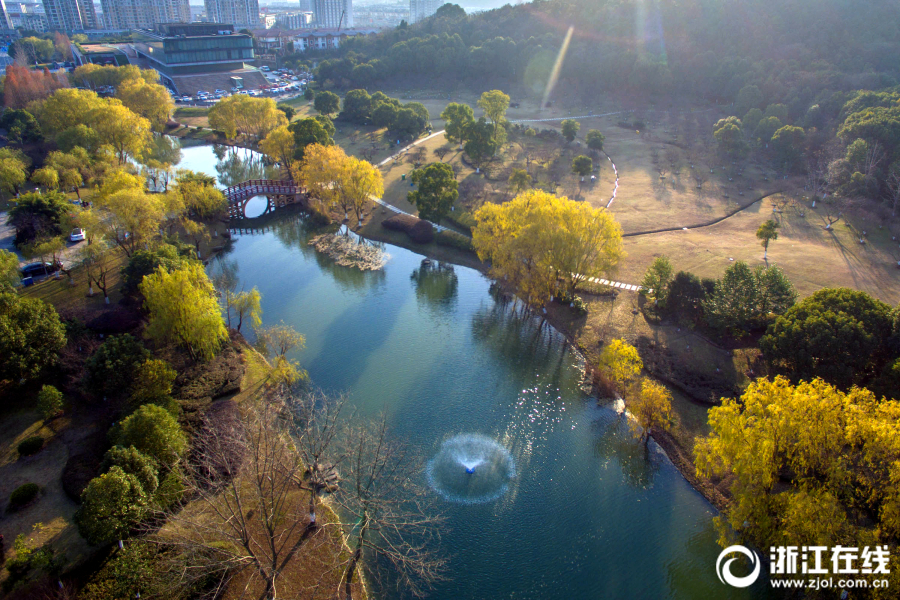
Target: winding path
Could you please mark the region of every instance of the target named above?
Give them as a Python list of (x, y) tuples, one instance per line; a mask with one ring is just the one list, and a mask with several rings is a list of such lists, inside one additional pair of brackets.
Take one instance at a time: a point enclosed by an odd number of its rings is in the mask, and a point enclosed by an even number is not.
[[(377, 166), (381, 167), (385, 166), (392, 161), (397, 159), (412, 148), (433, 138), (444, 134), (446, 130), (441, 130), (418, 140), (400, 150), (397, 154), (392, 155), (380, 162)], [(597, 278), (587, 278), (587, 281), (594, 283), (628, 291), (638, 291), (641, 286)], [(382, 206), (398, 214), (414, 216), (386, 202), (380, 198), (372, 197), (373, 201)], [(616, 197), (616, 192), (618, 189), (618, 173), (612, 160), (607, 154), (607, 157), (611, 164), (616, 175), (614, 194), (607, 205), (608, 207)], [(560, 119), (546, 119), (542, 121), (564, 120), (566, 118), (591, 118), (594, 116), (608, 116), (606, 115), (593, 115), (582, 117), (567, 117)], [(438, 231), (444, 231), (449, 229), (432, 222), (432, 226)], [(619, 113), (607, 113), (610, 115)]]
[[(658, 229), (626, 233), (622, 237), (634, 237), (660, 233), (698, 229), (715, 225), (749, 208), (758, 202), (781, 191), (775, 190), (760, 196), (748, 203), (737, 208), (725, 215), (709, 221), (692, 225), (661, 228)], [(397, 154), (391, 155), (376, 166), (382, 167), (397, 159), (414, 147), (436, 137), (445, 134), (445, 129), (418, 140), (400, 150)], [(588, 278), (587, 281), (628, 291), (639, 291), (642, 286), (598, 278)], [(514, 120), (510, 122), (515, 123), (562, 121), (568, 119), (583, 119), (628, 113), (634, 111), (619, 111), (617, 112), (576, 117), (563, 117), (548, 119)], [(615, 185), (613, 194), (606, 207), (610, 207), (616, 198), (619, 186), (619, 174), (615, 164), (610, 156), (604, 151), (615, 173)], [(386, 208), (398, 214), (414, 216), (378, 198), (372, 197), (373, 201)], [(432, 223), (433, 227), (438, 231), (444, 231), (448, 228)]]

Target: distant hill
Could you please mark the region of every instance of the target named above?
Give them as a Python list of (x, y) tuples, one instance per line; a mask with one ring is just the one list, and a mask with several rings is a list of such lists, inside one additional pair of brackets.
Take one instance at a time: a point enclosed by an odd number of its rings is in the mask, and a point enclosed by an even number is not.
[(892, 0), (661, 0), (539, 0), (467, 16), (458, 6), (446, 5), (434, 17), (410, 27), (394, 29), (363, 40), (353, 40), (343, 45), (337, 60), (325, 61), (320, 77), (340, 87), (356, 87), (352, 72), (356, 65), (371, 61), (380, 80), (398, 77), (447, 81), (468, 80), (543, 85), (570, 25), (575, 33), (560, 75), (568, 89), (587, 98), (597, 93), (614, 91), (662, 96), (678, 93), (731, 103), (744, 85), (757, 84), (767, 101), (787, 104), (794, 116), (802, 116), (810, 105), (835, 92), (889, 87), (900, 81), (900, 3)]

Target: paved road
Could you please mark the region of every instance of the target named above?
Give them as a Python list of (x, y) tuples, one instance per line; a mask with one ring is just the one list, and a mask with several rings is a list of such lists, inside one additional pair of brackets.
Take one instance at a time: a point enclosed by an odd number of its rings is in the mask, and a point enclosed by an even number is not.
[[(7, 224), (7, 212), (0, 212), (0, 249), (6, 250), (14, 253), (18, 256), (20, 267), (32, 262), (36, 262), (40, 259), (26, 259), (18, 249), (13, 244), (15, 236), (15, 229), (11, 226)], [(63, 251), (61, 259), (65, 267), (70, 267), (76, 258), (76, 253), (85, 242), (72, 243), (67, 240), (67, 248)]]

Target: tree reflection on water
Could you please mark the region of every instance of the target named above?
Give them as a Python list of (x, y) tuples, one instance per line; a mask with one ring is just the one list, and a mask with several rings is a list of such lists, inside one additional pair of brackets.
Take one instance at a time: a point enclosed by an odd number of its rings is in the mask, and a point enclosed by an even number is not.
[(417, 299), (420, 304), (427, 307), (437, 314), (451, 312), (456, 305), (458, 289), (458, 278), (452, 264), (440, 263), (426, 259), (421, 262), (420, 267), (412, 272), (410, 278), (414, 285)]

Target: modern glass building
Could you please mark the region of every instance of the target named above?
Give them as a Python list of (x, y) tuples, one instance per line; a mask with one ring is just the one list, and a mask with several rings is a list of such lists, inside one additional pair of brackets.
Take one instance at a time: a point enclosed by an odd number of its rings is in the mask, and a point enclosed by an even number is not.
[(249, 62), (254, 60), (253, 39), (248, 35), (235, 33), (233, 25), (213, 23), (176, 23), (157, 25), (154, 30), (135, 30), (132, 35), (135, 49), (140, 56), (150, 61), (151, 65), (161, 73), (170, 76), (212, 73), (242, 69), (245, 61)]

